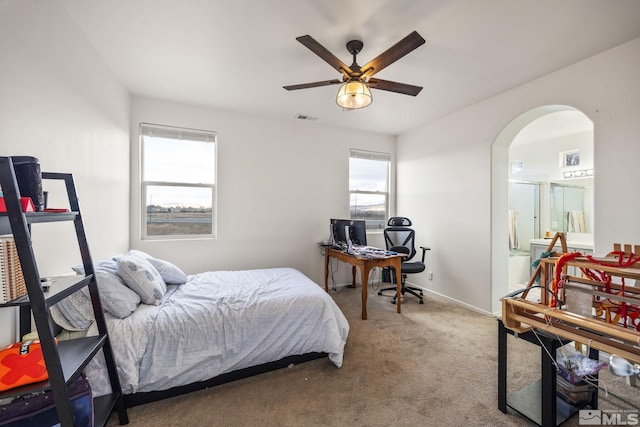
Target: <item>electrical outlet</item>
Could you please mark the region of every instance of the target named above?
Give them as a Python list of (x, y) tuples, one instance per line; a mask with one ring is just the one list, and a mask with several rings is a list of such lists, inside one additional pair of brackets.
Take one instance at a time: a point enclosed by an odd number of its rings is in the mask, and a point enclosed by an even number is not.
[(433, 273), (434, 272), (430, 271), (428, 273), (428, 278), (429, 280), (433, 280)]

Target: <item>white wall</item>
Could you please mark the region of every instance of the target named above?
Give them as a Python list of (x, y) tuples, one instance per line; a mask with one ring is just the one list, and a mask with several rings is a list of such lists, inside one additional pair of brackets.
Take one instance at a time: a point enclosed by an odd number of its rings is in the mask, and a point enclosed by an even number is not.
[[(0, 156), (29, 155), (39, 158), (43, 171), (74, 173), (91, 253), (96, 259), (128, 248), (129, 226), (128, 210), (129, 194), (129, 96), (102, 61), (61, 5), (56, 2), (42, 1), (2, 0), (0, 7)], [(70, 266), (79, 264), (80, 259), (72, 223), (33, 225), (34, 246), (41, 276), (71, 273)], [(1, 309), (0, 314), (0, 345), (13, 341), (13, 309)], [(44, 189), (50, 191), (49, 207), (65, 207), (63, 189), (45, 182)]]
[(492, 145), (505, 126), (512, 136), (528, 122), (521, 123), (519, 129), (510, 129), (507, 125), (522, 114), (538, 107), (550, 105), (567, 105), (582, 111), (594, 122), (595, 190), (595, 250), (600, 253), (608, 251), (613, 242), (640, 242), (640, 223), (636, 218), (640, 208), (640, 200), (626, 183), (634, 183), (640, 155), (640, 84), (637, 77), (640, 73), (640, 38), (432, 122), (399, 137), (397, 149), (397, 213), (413, 217), (420, 240), (431, 247), (429, 270), (434, 271), (434, 281), (428, 281), (426, 273), (410, 277), (414, 283), (484, 311), (496, 310), (500, 289), (492, 293), (492, 280), (503, 276), (506, 287), (507, 256), (495, 258), (492, 266), (492, 236), (496, 233), (495, 244), (507, 246), (507, 208), (499, 209), (497, 213), (505, 218), (492, 224), (492, 198), (499, 199), (501, 194), (492, 191), (492, 175), (505, 184), (495, 184), (505, 193), (508, 174), (506, 147), (498, 147), (504, 162), (492, 163)]
[[(514, 141), (509, 150), (509, 163), (524, 160), (522, 174), (510, 174), (510, 179), (544, 182), (558, 182), (562, 181), (567, 184), (571, 184), (572, 179), (565, 179), (563, 175), (565, 170), (588, 169), (593, 168), (593, 131), (586, 131), (523, 143), (518, 143), (518, 136)], [(580, 166), (565, 168), (560, 166), (560, 153), (577, 150), (580, 152)]]
[[(321, 121), (275, 120), (134, 96), (132, 100), (131, 129), (132, 177), (139, 176), (138, 125), (143, 122), (216, 131), (218, 135), (218, 185), (217, 238), (212, 240), (158, 241), (140, 241), (139, 184), (133, 179), (131, 183), (131, 247), (171, 261), (189, 273), (222, 269), (243, 269), (285, 266), (297, 268), (319, 284), (324, 284), (324, 262), (317, 243), (329, 238), (329, 218), (349, 216), (348, 176), (349, 148), (358, 148), (394, 154), (395, 137), (321, 126)], [(370, 236), (371, 245), (376, 237)]]

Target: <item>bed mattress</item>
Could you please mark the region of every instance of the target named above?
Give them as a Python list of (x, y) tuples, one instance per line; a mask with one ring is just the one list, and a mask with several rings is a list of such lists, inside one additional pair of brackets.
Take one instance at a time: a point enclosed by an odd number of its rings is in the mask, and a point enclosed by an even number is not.
[[(162, 390), (206, 380), (225, 373), (278, 360), (284, 357), (315, 352), (326, 353), (336, 367), (342, 366), (344, 348), (349, 330), (348, 322), (331, 297), (319, 286), (299, 271), (287, 267), (256, 270), (206, 272), (190, 276), (185, 284), (168, 286), (168, 290), (160, 305), (141, 304), (130, 316), (120, 319), (105, 313), (109, 333), (122, 389), (125, 394)], [(104, 365), (104, 359), (101, 354), (91, 361), (85, 370), (95, 397), (110, 393), (111, 389)], [(89, 335), (98, 334), (94, 324), (89, 330)]]

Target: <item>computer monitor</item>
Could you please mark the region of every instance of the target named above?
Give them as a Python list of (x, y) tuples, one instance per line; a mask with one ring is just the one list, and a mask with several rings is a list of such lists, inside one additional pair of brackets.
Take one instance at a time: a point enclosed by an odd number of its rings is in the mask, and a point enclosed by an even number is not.
[(346, 227), (349, 227), (349, 237), (354, 245), (367, 246), (366, 224), (364, 220), (338, 219), (330, 219), (331, 231), (331, 239), (333, 244), (342, 245), (346, 245), (347, 243)]

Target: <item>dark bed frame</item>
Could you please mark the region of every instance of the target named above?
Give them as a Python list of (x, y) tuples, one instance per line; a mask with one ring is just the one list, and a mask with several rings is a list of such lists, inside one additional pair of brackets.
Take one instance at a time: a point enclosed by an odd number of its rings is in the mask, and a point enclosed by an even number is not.
[(326, 353), (313, 352), (299, 355), (288, 356), (279, 360), (222, 374), (211, 379), (181, 386), (174, 387), (166, 390), (136, 393), (124, 395), (125, 407), (131, 407), (136, 406), (176, 396), (242, 379), (283, 368), (293, 364), (297, 364), (329, 356)]

